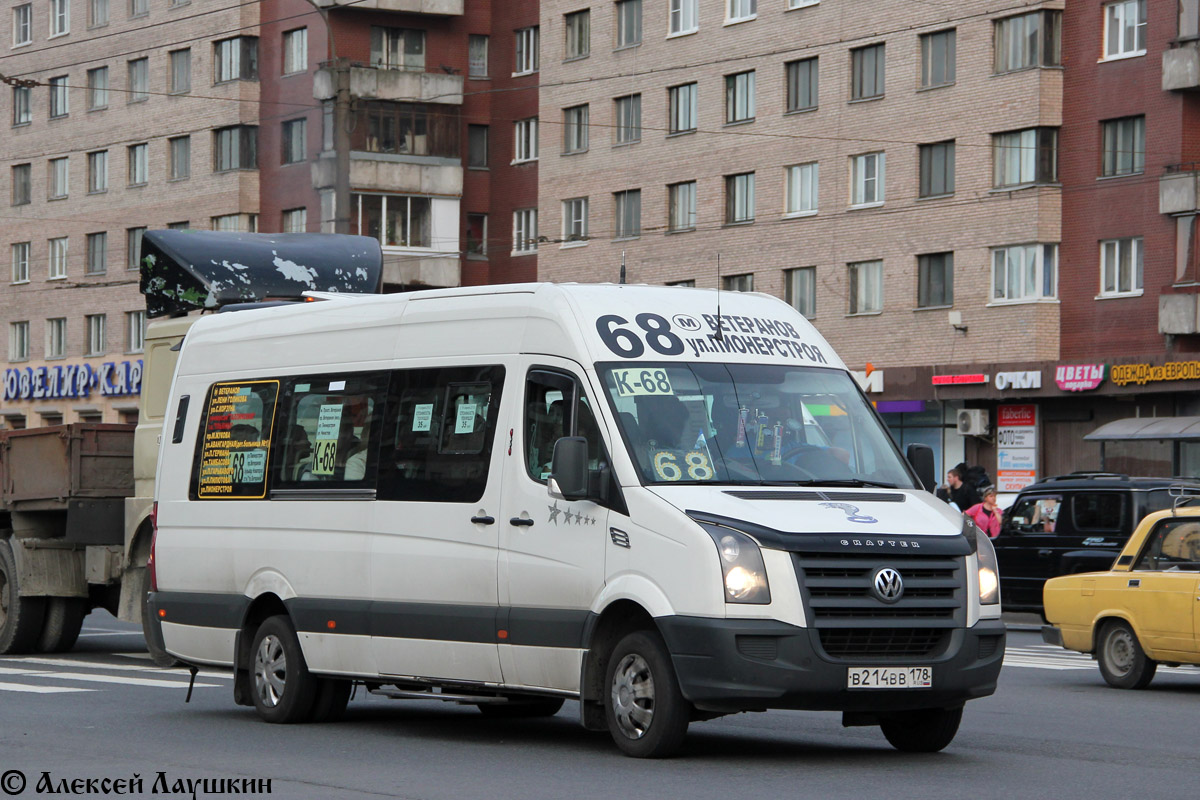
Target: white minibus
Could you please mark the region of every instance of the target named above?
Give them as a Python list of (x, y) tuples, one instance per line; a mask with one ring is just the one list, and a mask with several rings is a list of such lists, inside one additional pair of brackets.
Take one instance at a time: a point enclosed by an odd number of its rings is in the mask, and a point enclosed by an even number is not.
[(566, 700), (578, 701), (583, 726), (606, 731), (628, 755), (654, 758), (679, 751), (690, 722), (753, 709), (840, 710), (845, 725), (875, 725), (901, 751), (936, 751), (951, 743), (967, 700), (993, 693), (1005, 651), (994, 553), (986, 535), (927, 491), (933, 480), (932, 453), (915, 445), (905, 459), (847, 368), (811, 324), (789, 306), (767, 295), (631, 285), (534, 284), (467, 288), (328, 301), (205, 316), (189, 330), (179, 355), (159, 459), (150, 609), (160, 623), (166, 651), (186, 664), (234, 668), (235, 699), (271, 722), (325, 721), (342, 715), (355, 682), (378, 694), (475, 704), (488, 717), (552, 716)]

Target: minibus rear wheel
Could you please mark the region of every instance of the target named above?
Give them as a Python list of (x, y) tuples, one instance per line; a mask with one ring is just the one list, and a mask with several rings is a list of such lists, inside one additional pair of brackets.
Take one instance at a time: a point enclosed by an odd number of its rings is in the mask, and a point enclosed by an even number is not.
[(255, 632), (252, 649), (251, 680), (253, 702), (260, 716), (267, 722), (288, 724), (307, 721), (311, 716), (318, 688), (317, 680), (309, 672), (292, 625), (286, 616), (278, 615), (267, 618)]
[(690, 707), (681, 693), (670, 656), (665, 644), (656, 631), (636, 631), (625, 636), (616, 644), (607, 661), (605, 710), (610, 733), (618, 747), (627, 755), (642, 758), (659, 758), (672, 756), (681, 749), (690, 720)]

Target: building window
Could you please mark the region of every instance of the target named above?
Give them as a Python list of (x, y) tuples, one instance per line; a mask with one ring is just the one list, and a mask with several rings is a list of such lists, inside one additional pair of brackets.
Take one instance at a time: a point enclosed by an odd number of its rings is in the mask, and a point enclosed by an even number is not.
[(87, 94), (89, 111), (104, 109), (108, 106), (108, 67), (103, 67), (87, 70)]
[(488, 249), (488, 214), (474, 213), (467, 213), (466, 218), (466, 253), (468, 257), (477, 258), (486, 258)]
[(283, 55), (282, 71), (284, 75), (303, 73), (307, 71), (308, 60), (307, 41), (307, 28), (298, 28), (284, 32), (282, 37)]
[(13, 47), (32, 43), (32, 5), (27, 3), (13, 7)]
[(391, 69), (418, 71), (425, 71), (425, 30), (389, 27), (371, 26), (371, 64), (376, 67)]
[(737, 22), (754, 19), (757, 11), (757, 0), (726, 0), (727, 23)]
[(148, 144), (143, 143), (127, 147), (128, 175), (128, 186), (144, 186), (148, 180)]
[(1146, 50), (1147, 5), (1146, 0), (1122, 0), (1104, 5), (1104, 55), (1105, 59), (1144, 55)]
[(927, 308), (953, 305), (953, 252), (918, 255), (918, 308)]
[(107, 232), (98, 232), (86, 234), (86, 274), (92, 275), (105, 273), (107, 269)]
[(992, 297), (993, 302), (1016, 301), (1029, 301), (1046, 298), (1054, 298), (1056, 294), (1058, 244), (1026, 244), (992, 249), (993, 288)]
[(1033, 184), (1053, 183), (1057, 181), (1057, 128), (1032, 128), (1026, 130), (1002, 133), (993, 135), (994, 187), (1001, 188)]
[(356, 194), (351, 197), (351, 214), (357, 217), (357, 233), (378, 239), (382, 247), (409, 248), (431, 248), (433, 244), (432, 237), (432, 202), (430, 197), (399, 195)]
[(674, 232), (694, 230), (696, 225), (696, 191), (697, 185), (695, 181), (668, 185), (668, 201), (669, 210), (668, 230)]
[(538, 213), (536, 208), (514, 210), (513, 241), (513, 254), (531, 254), (537, 252), (538, 236)]
[(515, 70), (514, 75), (522, 75), (539, 71), (539, 26), (532, 26), (515, 30)]
[(214, 171), (218, 172), (242, 169), (255, 169), (257, 165), (256, 153), (257, 145), (257, 126), (234, 126), (214, 130)]
[(66, 318), (52, 318), (46, 320), (46, 358), (61, 358), (66, 356), (66, 344), (67, 322)]
[(1138, 116), (1102, 122), (1103, 142), (1102, 176), (1113, 176), (1142, 173), (1144, 169), (1145, 147), (1145, 116)]
[(11, 204), (17, 206), (31, 203), (32, 194), (31, 185), (32, 164), (27, 163), (12, 166), (12, 187)]
[(562, 202), (562, 222), (563, 226), (562, 235), (564, 242), (585, 242), (588, 238), (588, 197), (567, 199)]
[(468, 72), (470, 78), (488, 78), (488, 50), (489, 36), (472, 34), (469, 38), (469, 63)]
[(138, 311), (126, 312), (126, 329), (127, 333), (126, 352), (131, 353), (140, 353), (144, 351), (146, 319), (146, 313), (143, 309)]
[(850, 315), (861, 314), (872, 314), (881, 312), (883, 305), (883, 262), (878, 260), (853, 263), (848, 264), (849, 280), (849, 311)]
[(755, 174), (751, 172), (727, 176), (725, 178), (726, 199), (725, 218), (726, 224), (736, 224), (753, 222), (755, 217)]
[(179, 94), (190, 92), (191, 88), (190, 78), (191, 66), (191, 52), (189, 48), (169, 52), (170, 80), (170, 93)]
[(1061, 11), (1049, 10), (1029, 13), (998, 20), (994, 22), (994, 71), (1001, 73), (1042, 66), (1061, 66)]
[(697, 106), (698, 86), (696, 82), (668, 88), (669, 102), (669, 134), (681, 133), (695, 131), (697, 127)]
[(32, 90), (28, 87), (13, 87), (12, 91), (13, 109), (13, 126), (25, 125), (30, 123), (32, 118)]
[(285, 209), (282, 213), (282, 232), (287, 233), (303, 233), (307, 231), (307, 209), (303, 207), (292, 209)]
[(281, 147), (282, 151), (282, 164), (300, 163), (306, 161), (306, 119), (302, 118), (283, 122), (282, 127)]
[(885, 89), (885, 43), (854, 49), (851, 52), (852, 62), (852, 75), (851, 100), (869, 99), (883, 96)]
[(515, 124), (515, 147), (514, 164), (538, 159), (538, 117), (533, 117), (522, 120), (518, 120)]
[(563, 153), (576, 153), (588, 150), (589, 106), (585, 104), (578, 106), (563, 109), (563, 130), (564, 134), (563, 145)]
[(489, 125), (468, 125), (468, 168), (488, 168), (488, 143)]
[(816, 214), (818, 210), (819, 165), (815, 162), (785, 167), (786, 183), (786, 197), (785, 214), (791, 216), (804, 216)]
[(616, 5), (616, 47), (620, 48), (640, 45), (642, 40), (642, 0), (617, 0)]
[(31, 243), (29, 242), (14, 243), (11, 247), (12, 257), (12, 283), (25, 283), (29, 282), (29, 267)]
[(130, 0), (130, 17), (133, 18), (149, 15), (149, 0)]
[(668, 281), (665, 285), (673, 287), (691, 288), (695, 288), (696, 283), (694, 279), (684, 279), (686, 280)]
[(616, 144), (629, 144), (641, 141), (641, 94), (633, 94), (616, 98), (614, 102), (616, 125)]
[(920, 197), (935, 197), (955, 194), (955, 141), (951, 141), (922, 145), (918, 148), (920, 159), (919, 192)]
[(171, 230), (188, 230), (190, 227), (190, 222), (186, 220), (182, 221), (179, 221), (168, 223), (167, 228)]
[(29, 321), (24, 321), (10, 323), (9, 336), (9, 345), (8, 358), (10, 362), (25, 361), (29, 360)]
[(257, 80), (258, 37), (243, 36), (214, 42), (214, 82), (219, 83), (238, 80)]
[(180, 136), (168, 140), (169, 170), (169, 180), (181, 180), (190, 177), (190, 136)]
[(67, 278), (68, 237), (52, 238), (48, 242), (49, 259), (48, 278), (52, 280)]
[(65, 157), (48, 160), (48, 199), (52, 200), (67, 198), (69, 190), (69, 159)]
[(564, 16), (565, 39), (564, 46), (564, 57), (569, 60), (583, 58), (590, 54), (590, 10), (586, 10), (570, 13)]
[(460, 122), (457, 109), (448, 110), (435, 104), (405, 103), (389, 101), (364, 101), (357, 104), (352, 120), (356, 123), (351, 134), (351, 150), (360, 151), (446, 157), (461, 159), (461, 146), (459, 134)]
[(722, 277), (722, 288), (727, 291), (746, 292), (754, 292), (754, 274), (745, 274), (726, 276)]
[(784, 271), (784, 283), (785, 301), (805, 317), (809, 319), (816, 318), (816, 298), (815, 267), (803, 267)]
[(139, 58), (128, 62), (128, 80), (129, 90), (127, 102), (134, 103), (146, 101), (149, 96), (149, 83), (148, 58)]
[(107, 25), (109, 21), (109, 0), (91, 0), (90, 5), (90, 27), (99, 27)]
[(68, 34), (70, 27), (70, 0), (50, 0), (50, 37)]
[(48, 84), (49, 88), (50, 106), (49, 116), (53, 119), (67, 116), (69, 112), (69, 97), (68, 76), (57, 76), (49, 79)]
[(641, 215), (641, 189), (635, 189), (614, 193), (615, 205), (616, 239), (622, 239), (639, 237), (641, 233), (640, 221)]
[(792, 112), (812, 110), (818, 107), (818, 59), (815, 57), (796, 61), (785, 63), (786, 99), (786, 112)]
[(726, 116), (726, 123), (742, 122), (753, 120), (755, 116), (755, 71), (749, 71), (725, 76)]
[(695, 32), (698, 28), (698, 0), (670, 0), (669, 17), (669, 35), (680, 35)]
[(95, 151), (87, 154), (88, 174), (88, 181), (87, 190), (89, 194), (102, 193), (108, 191), (108, 151)]
[(1100, 296), (1104, 297), (1128, 295), (1141, 295), (1143, 288), (1143, 237), (1128, 238), (1102, 241), (1100, 245), (1101, 257), (1101, 287)]
[(87, 339), (87, 347), (86, 356), (94, 356), (103, 355), (106, 351), (106, 315), (102, 314), (86, 315)]
[(865, 207), (881, 205), (885, 198), (885, 152), (863, 154), (851, 157), (851, 207)]
[(257, 214), (243, 214), (236, 213), (210, 217), (210, 228), (215, 231), (236, 232), (246, 232), (253, 233), (257, 232)]
[(139, 269), (141, 253), (142, 237), (146, 230), (146, 227), (134, 227), (126, 229), (126, 239), (127, 249), (126, 266), (128, 270), (135, 270)]
[(930, 88), (954, 84), (956, 79), (956, 31), (951, 29), (922, 35), (921, 42), (922, 71), (921, 76), (921, 88)]

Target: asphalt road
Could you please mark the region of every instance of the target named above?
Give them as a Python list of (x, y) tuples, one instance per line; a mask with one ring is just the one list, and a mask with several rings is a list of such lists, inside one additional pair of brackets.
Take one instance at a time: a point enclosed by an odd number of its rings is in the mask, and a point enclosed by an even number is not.
[[(957, 739), (943, 753), (919, 756), (897, 753), (875, 728), (841, 728), (838, 714), (793, 712), (739, 715), (692, 725), (686, 756), (668, 761), (640, 761), (620, 756), (606, 735), (587, 732), (577, 724), (578, 705), (569, 702), (554, 719), (515, 722), (487, 721), (474, 708), (422, 701), (395, 701), (358, 694), (342, 723), (272, 727), (232, 701), (229, 675), (201, 673), (191, 704), (185, 705), (186, 671), (156, 671), (145, 658), (139, 633), (103, 614), (93, 614), (75, 651), (60, 657), (0, 657), (0, 774), (19, 769), (27, 781), (19, 797), (49, 796), (35, 791), (44, 771), (61, 790), (63, 779), (128, 779), (140, 774), (144, 796), (150, 796), (160, 771), (171, 789), (180, 779), (270, 779), (274, 798), (410, 798), (423, 800), (473, 798), (709, 798), (751, 800), (782, 798), (967, 798), (1177, 798), (1193, 794), (1200, 772), (1196, 749), (1200, 703), (1200, 669), (1162, 669), (1149, 689), (1135, 693), (1107, 688), (1091, 659), (1043, 645), (1032, 626), (1010, 631), (1008, 655), (997, 695), (969, 703)], [(16, 787), (16, 778), (4, 775), (0, 790)]]

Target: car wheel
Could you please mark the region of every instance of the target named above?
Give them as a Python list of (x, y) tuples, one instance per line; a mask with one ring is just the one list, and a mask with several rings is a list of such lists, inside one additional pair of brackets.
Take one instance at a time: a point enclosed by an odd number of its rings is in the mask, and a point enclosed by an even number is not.
[(0, 654), (22, 654), (34, 650), (42, 631), (46, 604), (45, 597), (20, 597), (19, 592), (19, 582), (15, 561), (10, 542), (6, 539), (0, 541)]
[(1142, 689), (1149, 685), (1155, 674), (1157, 663), (1147, 658), (1136, 636), (1127, 622), (1115, 621), (1107, 624), (1102, 630), (1097, 654), (1098, 665), (1105, 681), (1113, 687), (1125, 689)]
[(681, 749), (690, 719), (690, 706), (681, 694), (670, 656), (665, 644), (656, 632), (640, 631), (629, 634), (620, 640), (610, 653), (606, 673), (607, 697), (605, 703), (608, 728), (618, 748), (628, 755), (641, 758), (659, 758), (674, 755)]
[(560, 710), (565, 702), (559, 698), (536, 698), (534, 699), (511, 699), (505, 703), (482, 703), (477, 706), (484, 717), (496, 719), (515, 719), (549, 717), (553, 716)]
[(318, 688), (317, 680), (309, 673), (296, 635), (288, 618), (281, 615), (268, 618), (260, 625), (253, 639), (251, 673), (253, 702), (260, 716), (267, 722), (284, 724), (307, 721), (311, 716)]
[(923, 709), (896, 713), (885, 718), (880, 725), (882, 731), (889, 743), (898, 750), (906, 752), (937, 752), (949, 745), (954, 738), (960, 725), (963, 710), (961, 706), (953, 709)]

